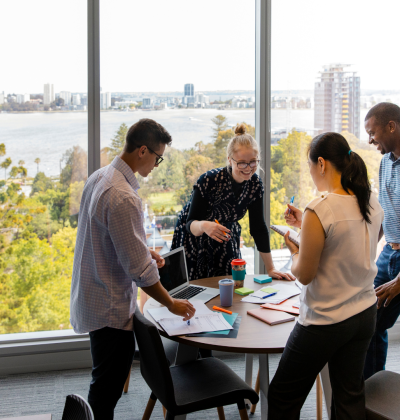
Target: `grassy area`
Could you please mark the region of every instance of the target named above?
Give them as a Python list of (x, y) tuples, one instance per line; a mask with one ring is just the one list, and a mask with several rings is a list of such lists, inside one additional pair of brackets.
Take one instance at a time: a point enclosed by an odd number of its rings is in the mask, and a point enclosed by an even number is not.
[(151, 194), (149, 197), (150, 203), (151, 201), (151, 206), (158, 207), (164, 206), (166, 210), (168, 210), (172, 207), (173, 207), (175, 211), (180, 211), (182, 207), (181, 205), (177, 203), (174, 197), (174, 192), (162, 192), (164, 193), (159, 193)]

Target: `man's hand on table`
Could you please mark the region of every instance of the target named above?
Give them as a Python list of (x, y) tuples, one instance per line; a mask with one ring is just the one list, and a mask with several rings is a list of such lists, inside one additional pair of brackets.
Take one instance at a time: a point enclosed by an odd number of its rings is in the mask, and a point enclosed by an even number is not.
[(172, 299), (172, 304), (168, 306), (167, 307), (170, 312), (176, 315), (185, 317), (183, 319), (184, 321), (188, 320), (193, 317), (196, 311), (194, 307), (188, 300), (178, 299)]
[(162, 259), (162, 256), (156, 252), (152, 250), (149, 250), (152, 257), (156, 262), (157, 264), (157, 268), (161, 268), (165, 265), (165, 261), (163, 257)]
[(380, 286), (375, 289), (376, 295), (378, 299), (378, 309), (384, 304), (383, 306), (386, 307), (389, 305), (393, 298), (400, 294), (400, 277), (398, 276), (393, 280)]

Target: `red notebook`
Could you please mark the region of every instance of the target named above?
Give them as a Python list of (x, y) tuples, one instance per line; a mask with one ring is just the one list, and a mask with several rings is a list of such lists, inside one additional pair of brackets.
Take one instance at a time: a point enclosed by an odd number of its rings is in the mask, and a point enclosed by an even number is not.
[(293, 307), (291, 302), (287, 301), (280, 304), (274, 304), (266, 303), (260, 306), (263, 308), (279, 311), (281, 311), (295, 315), (299, 315), (299, 308), (295, 308)]
[(260, 308), (255, 309), (246, 311), (250, 315), (272, 326), (278, 324), (286, 322), (294, 321), (295, 317), (284, 312), (266, 309)]

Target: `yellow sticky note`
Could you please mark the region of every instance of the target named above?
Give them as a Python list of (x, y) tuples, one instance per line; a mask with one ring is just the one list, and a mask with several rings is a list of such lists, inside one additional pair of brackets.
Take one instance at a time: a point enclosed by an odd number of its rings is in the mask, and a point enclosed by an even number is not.
[(279, 290), (272, 287), (267, 287), (263, 288), (260, 290), (266, 293), (274, 293), (279, 291)]

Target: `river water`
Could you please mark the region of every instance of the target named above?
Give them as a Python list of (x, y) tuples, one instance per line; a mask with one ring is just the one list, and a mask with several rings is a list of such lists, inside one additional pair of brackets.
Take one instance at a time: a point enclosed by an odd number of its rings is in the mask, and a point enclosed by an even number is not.
[[(35, 176), (38, 167), (34, 162), (35, 158), (40, 158), (39, 170), (44, 172), (48, 176), (58, 175), (60, 171), (60, 160), (64, 152), (73, 146), (78, 145), (87, 151), (87, 112), (47, 112), (45, 113), (20, 113), (12, 114), (0, 113), (0, 143), (4, 143), (6, 147), (6, 156), (12, 159), (12, 166), (23, 160), (28, 170), (28, 176)], [(141, 118), (152, 118), (164, 126), (171, 133), (173, 140), (172, 146), (182, 150), (191, 147), (200, 141), (207, 142), (211, 141), (213, 124), (210, 120), (218, 114), (226, 116), (231, 127), (240, 121), (255, 126), (255, 109), (233, 109), (221, 111), (214, 109), (173, 109), (160, 111), (141, 111), (131, 112), (109, 111), (101, 112), (101, 147), (107, 146), (119, 127), (123, 123), (129, 126)], [(272, 110), (272, 129), (291, 127), (299, 127), (311, 129), (314, 123), (314, 109), (293, 110), (289, 113), (285, 110)], [(0, 169), (0, 179), (4, 178), (4, 170)], [(361, 114), (362, 121), (366, 111)]]

